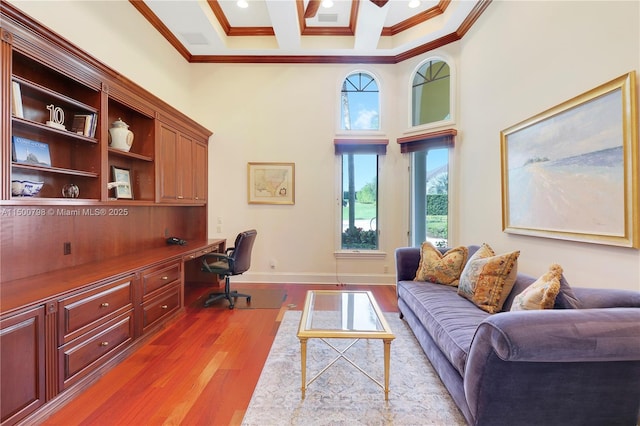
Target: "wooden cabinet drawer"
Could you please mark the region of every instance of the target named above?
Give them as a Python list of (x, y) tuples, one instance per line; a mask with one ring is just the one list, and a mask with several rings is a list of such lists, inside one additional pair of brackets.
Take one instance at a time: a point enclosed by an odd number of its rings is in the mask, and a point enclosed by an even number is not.
[(180, 309), (182, 305), (181, 301), (182, 295), (181, 287), (180, 283), (176, 283), (168, 289), (157, 296), (150, 299), (142, 304), (143, 314), (143, 333), (153, 326), (160, 323), (162, 320)]
[(197, 258), (209, 253), (216, 251), (218, 246), (214, 246), (209, 246), (205, 248), (189, 254), (184, 256), (183, 259), (185, 261), (189, 261)]
[(61, 300), (59, 304), (60, 320), (60, 344), (67, 342), (92, 328), (110, 315), (117, 315), (133, 308), (132, 292), (133, 275)]
[(181, 263), (175, 263), (170, 266), (156, 271), (145, 272), (143, 276), (143, 297), (159, 289), (175, 282), (181, 279)]
[(133, 310), (109, 321), (83, 336), (59, 348), (59, 360), (61, 371), (61, 388), (64, 389), (89, 373), (94, 369), (105, 362), (121, 350), (125, 348), (128, 343), (132, 341), (134, 331)]

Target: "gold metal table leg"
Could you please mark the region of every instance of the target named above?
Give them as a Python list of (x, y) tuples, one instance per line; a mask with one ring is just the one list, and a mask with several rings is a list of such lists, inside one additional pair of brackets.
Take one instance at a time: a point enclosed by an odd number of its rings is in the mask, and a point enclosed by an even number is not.
[(389, 375), (390, 363), (390, 355), (391, 339), (384, 339), (384, 384), (385, 400), (389, 401), (389, 381), (390, 373)]
[(301, 398), (305, 400), (306, 384), (306, 362), (307, 342), (307, 338), (300, 338), (301, 350), (301, 377), (302, 381), (301, 392)]

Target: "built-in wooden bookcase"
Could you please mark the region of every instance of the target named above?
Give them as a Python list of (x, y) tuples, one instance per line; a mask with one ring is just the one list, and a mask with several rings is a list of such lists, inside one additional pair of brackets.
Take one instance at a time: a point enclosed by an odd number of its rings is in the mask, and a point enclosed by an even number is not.
[[(207, 241), (207, 145), (210, 131), (19, 11), (15, 6), (0, 0), (0, 205), (2, 213), (0, 224), (0, 353), (2, 361), (0, 424), (39, 424), (48, 412), (72, 397), (118, 362), (144, 338), (162, 327), (165, 322), (184, 308), (184, 264), (212, 250), (224, 252), (224, 241)], [(127, 152), (109, 146), (109, 127), (120, 118), (134, 134), (132, 148)], [(117, 197), (108, 188), (115, 168), (128, 170), (133, 198)], [(36, 194), (12, 194), (13, 181), (43, 182), (43, 188)], [(166, 245), (166, 237), (174, 234), (189, 241), (189, 246)], [(75, 189), (72, 184), (79, 188), (79, 198), (63, 196), (63, 187)], [(46, 252), (46, 261), (34, 261), (34, 256)], [(80, 321), (79, 328), (66, 332), (69, 324)]]
[[(108, 120), (109, 126), (117, 120), (122, 120), (128, 125), (134, 136), (133, 143), (130, 151), (126, 152), (110, 147), (108, 149), (108, 171), (109, 181), (113, 181), (112, 168), (116, 167), (130, 171), (133, 196), (133, 200), (154, 202), (155, 198), (155, 152), (154, 148), (155, 144), (154, 119), (152, 111), (146, 111), (144, 105), (131, 106), (109, 96), (108, 101)], [(110, 200), (114, 198), (114, 191), (110, 190), (108, 196)]]
[[(99, 141), (96, 131), (101, 97), (100, 91), (80, 83), (18, 52), (14, 52), (12, 60), (11, 94), (13, 104), (18, 106), (13, 112), (11, 119), (11, 141), (12, 147), (11, 174), (12, 188), (14, 181), (44, 182), (37, 198), (48, 200), (62, 199), (62, 188), (68, 184), (75, 184), (79, 189), (81, 198), (97, 200), (101, 198), (100, 183), (101, 161)], [(87, 133), (78, 134), (74, 127), (74, 119), (80, 115), (93, 118), (96, 123), (93, 129), (89, 129)], [(23, 156), (25, 151), (16, 146), (16, 141), (28, 144), (34, 141), (39, 148), (40, 159), (33, 153), (33, 161)], [(24, 197), (12, 191), (11, 199), (32, 199), (36, 197)], [(59, 127), (53, 127), (46, 123), (52, 121), (60, 123)], [(48, 151), (48, 155), (42, 155)]]

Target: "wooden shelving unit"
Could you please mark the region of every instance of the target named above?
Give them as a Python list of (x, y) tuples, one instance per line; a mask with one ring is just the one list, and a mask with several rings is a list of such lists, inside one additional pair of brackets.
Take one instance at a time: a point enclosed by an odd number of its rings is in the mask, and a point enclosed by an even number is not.
[[(203, 250), (224, 249), (224, 242), (207, 242), (207, 144), (211, 132), (21, 12), (14, 4), (0, 2), (0, 95), (0, 207), (2, 211), (0, 255), (0, 348), (3, 366), (0, 392), (3, 396), (0, 417), (3, 426), (19, 423), (39, 423), (39, 415), (72, 397), (133, 350), (138, 341), (159, 329), (167, 319), (183, 310), (183, 271), (185, 259), (191, 259)], [(129, 153), (109, 146), (109, 126), (116, 120), (123, 120), (135, 136)], [(129, 170), (132, 199), (117, 199), (107, 185), (113, 181), (113, 167)], [(43, 182), (42, 190), (34, 196), (12, 195), (12, 181)], [(167, 124), (178, 137), (164, 152), (158, 129)], [(174, 234), (189, 241), (189, 247), (168, 246), (164, 240)], [(71, 183), (79, 188), (79, 198), (64, 198), (62, 189)], [(79, 317), (89, 320), (70, 333), (63, 332), (69, 321)], [(144, 293), (143, 280), (158, 279), (157, 291)], [(96, 310), (94, 303), (98, 297), (104, 307), (110, 306), (111, 312)], [(14, 137), (22, 139), (20, 153), (14, 151)], [(163, 186), (180, 189), (165, 197)], [(85, 127), (80, 118), (96, 124)]]

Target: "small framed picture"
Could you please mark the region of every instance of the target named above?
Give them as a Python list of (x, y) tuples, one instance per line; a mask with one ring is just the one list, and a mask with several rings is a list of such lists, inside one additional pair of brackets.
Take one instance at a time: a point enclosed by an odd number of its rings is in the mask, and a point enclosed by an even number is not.
[(112, 173), (114, 181), (114, 185), (115, 197), (118, 199), (133, 199), (133, 193), (131, 185), (131, 174), (129, 169), (120, 168), (112, 165)]
[(266, 163), (250, 162), (248, 165), (248, 204), (287, 204), (291, 205), (295, 204), (295, 163)]

